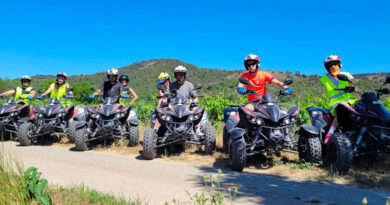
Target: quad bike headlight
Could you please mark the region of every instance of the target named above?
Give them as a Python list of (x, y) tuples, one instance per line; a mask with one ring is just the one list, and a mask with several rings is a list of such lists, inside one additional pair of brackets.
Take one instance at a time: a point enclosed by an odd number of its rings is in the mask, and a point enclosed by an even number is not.
[(254, 124), (256, 124), (256, 118), (250, 118), (249, 121)]
[(296, 117), (292, 117), (291, 120), (292, 124), (293, 123), (296, 121)]
[(96, 114), (96, 119), (100, 119), (101, 117), (101, 115), (100, 114)]
[(37, 116), (41, 118), (43, 117), (43, 114), (41, 113)]
[(118, 113), (114, 116), (117, 118), (121, 118), (121, 114), (119, 113)]
[(64, 116), (63, 113), (59, 113), (58, 112), (57, 117), (61, 117)]
[(262, 120), (258, 118), (257, 120), (256, 118), (256, 124), (258, 125), (262, 125), (263, 124)]
[(285, 117), (283, 123), (287, 125), (291, 123), (291, 121), (289, 117)]
[(170, 121), (171, 119), (172, 118), (168, 115), (165, 117), (166, 121)]
[(195, 119), (194, 115), (191, 115), (187, 118), (191, 121), (193, 121)]
[(16, 116), (20, 113), (16, 112), (14, 112), (9, 115), (11, 116)]
[(194, 116), (195, 120), (199, 119), (200, 116), (197, 114)]

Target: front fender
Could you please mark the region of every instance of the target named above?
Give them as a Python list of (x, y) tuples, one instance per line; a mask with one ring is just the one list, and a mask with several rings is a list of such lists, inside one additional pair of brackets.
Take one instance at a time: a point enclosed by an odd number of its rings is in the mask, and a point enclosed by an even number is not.
[(230, 130), (229, 131), (230, 136), (234, 139), (238, 139), (242, 137), (245, 133), (245, 130), (241, 128), (234, 128)]
[(314, 135), (318, 136), (320, 133), (319, 129), (313, 126), (306, 124), (305, 124), (301, 126), (298, 132), (300, 134), (304, 133), (304, 132)]
[(73, 121), (73, 123), (76, 129), (80, 128), (88, 124), (87, 123), (86, 121)]
[(138, 121), (137, 113), (137, 109), (131, 108), (129, 115), (130, 115), (130, 124), (132, 125), (137, 126), (139, 122)]
[(28, 117), (24, 117), (20, 119), (16, 122), (19, 124), (21, 124), (27, 122), (32, 122), (32, 119)]

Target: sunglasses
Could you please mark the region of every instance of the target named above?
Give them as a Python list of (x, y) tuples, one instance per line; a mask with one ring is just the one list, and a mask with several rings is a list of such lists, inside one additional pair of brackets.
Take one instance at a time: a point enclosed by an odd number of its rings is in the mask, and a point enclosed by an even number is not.
[(109, 78), (115, 77), (115, 75), (111, 74), (106, 76), (110, 77)]
[(247, 63), (247, 65), (246, 63), (247, 67), (251, 67), (252, 66), (257, 65), (257, 63)]
[(20, 81), (23, 83), (26, 82), (30, 83), (30, 81), (28, 80), (24, 80)]
[(130, 81), (126, 80), (122, 80), (119, 82), (123, 83), (121, 82), (127, 82), (128, 83)]

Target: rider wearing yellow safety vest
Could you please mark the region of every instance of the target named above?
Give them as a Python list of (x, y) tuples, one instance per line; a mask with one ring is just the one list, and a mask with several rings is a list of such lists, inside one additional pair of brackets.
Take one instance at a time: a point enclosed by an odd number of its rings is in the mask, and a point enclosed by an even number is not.
[(15, 94), (14, 97), (15, 102), (24, 104), (28, 104), (33, 98), (35, 95), (35, 90), (30, 86), (31, 82), (31, 77), (27, 76), (22, 76), (21, 81), (21, 86), (15, 88), (4, 92), (0, 94), (1, 97)]
[[(340, 68), (342, 67), (341, 61), (339, 57), (335, 55), (330, 55), (324, 60), (324, 65), (328, 73), (323, 76), (320, 80), (325, 87), (327, 91), (329, 101), (329, 105), (332, 116), (336, 116), (335, 117), (329, 130), (325, 137), (325, 145), (333, 134), (334, 130), (338, 127), (338, 122), (337, 117), (335, 111), (338, 104), (342, 103), (346, 105), (352, 105), (359, 97), (358, 92), (352, 93), (347, 93), (343, 91), (338, 91), (334, 89), (339, 88), (344, 88), (348, 86), (354, 86), (354, 79), (352, 75), (346, 72), (340, 72)], [(337, 74), (343, 74), (348, 77), (348, 81), (342, 81), (337, 78)]]
[[(66, 81), (68, 78), (68, 76), (64, 73), (58, 73), (56, 77), (56, 83), (51, 84), (47, 90), (42, 94), (42, 97), (48, 95), (50, 92), (50, 98), (56, 98), (60, 100), (61, 98), (62, 97), (68, 95), (69, 98), (73, 98), (73, 94), (72, 91), (68, 91), (67, 93), (67, 89), (70, 87), (68, 83), (66, 83)], [(61, 101), (61, 104), (65, 106), (68, 106), (72, 104), (69, 100), (65, 100), (67, 101)]]
[[(13, 89), (0, 93), (0, 97), (7, 96), (15, 94), (14, 98), (16, 103), (25, 104), (22, 106), (28, 106), (29, 102), (32, 100), (35, 95), (35, 90), (30, 86), (31, 82), (31, 77), (29, 76), (22, 76), (21, 81), (22, 86), (17, 87)], [(32, 115), (32, 110), (30, 105), (29, 107), (29, 117), (33, 116)]]

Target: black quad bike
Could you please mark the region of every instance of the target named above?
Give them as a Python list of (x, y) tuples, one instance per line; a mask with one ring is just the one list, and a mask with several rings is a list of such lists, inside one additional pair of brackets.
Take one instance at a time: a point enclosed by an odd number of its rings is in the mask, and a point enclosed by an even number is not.
[(20, 125), (18, 121), (22, 118), (27, 117), (29, 116), (30, 108), (31, 107), (27, 104), (23, 103), (18, 103), (13, 99), (7, 99), (4, 104), (0, 107), (0, 140), (3, 140), (11, 137), (11, 133), (17, 134)]
[[(209, 124), (208, 117), (204, 106), (192, 108), (188, 102), (186, 102), (185, 97), (177, 94), (175, 90), (171, 93), (163, 95), (170, 102), (168, 107), (156, 107), (155, 111), (157, 119), (161, 126), (157, 132), (152, 128), (145, 129), (143, 143), (143, 156), (147, 159), (154, 159), (164, 147), (171, 146), (180, 146), (183, 150), (186, 143), (191, 144), (205, 145), (205, 153), (212, 154), (215, 150), (216, 146), (215, 131), (214, 127)], [(200, 129), (203, 135), (199, 135), (195, 130), (195, 126), (200, 123)], [(194, 90), (200, 89), (202, 85), (198, 84), (194, 86)]]
[(74, 106), (65, 106), (61, 104), (61, 101), (69, 100), (67, 96), (63, 96), (60, 100), (56, 98), (48, 98), (48, 104), (41, 107), (35, 105), (33, 111), (34, 115), (32, 118), (24, 117), (19, 120), (20, 124), (18, 131), (19, 141), (22, 146), (28, 146), (37, 141), (38, 137), (45, 136), (49, 135), (54, 132), (67, 134), (69, 126), (67, 121), (73, 116)]
[[(137, 113), (136, 109), (132, 109), (131, 105), (121, 106), (118, 102), (119, 97), (107, 97), (101, 100), (101, 109), (94, 107), (79, 107), (77, 111), (81, 114), (71, 124), (69, 133), (74, 140), (75, 144), (75, 149), (79, 151), (85, 151), (91, 141), (100, 140), (105, 142), (108, 140), (118, 138), (125, 138), (129, 140), (129, 146), (135, 146), (139, 144), (139, 133)], [(130, 125), (126, 122), (130, 114)]]
[[(256, 103), (255, 111), (251, 111), (245, 108), (245, 105), (231, 105), (231, 108), (224, 109), (224, 119), (225, 123), (223, 137), (223, 144), (225, 149), (229, 156), (229, 163), (232, 169), (238, 171), (242, 171), (246, 163), (247, 156), (252, 156), (257, 154), (274, 152), (279, 153), (282, 151), (297, 153), (293, 149), (293, 143), (291, 140), (293, 127), (296, 122), (300, 108), (299, 106), (294, 106), (288, 110), (275, 103), (278, 98), (287, 95), (284, 91), (279, 91), (275, 100), (271, 94), (267, 94), (262, 97), (252, 101)], [(246, 78), (239, 78), (240, 83), (253, 86)], [(260, 95), (254, 90), (248, 89), (246, 94)], [(290, 78), (285, 80), (284, 85), (289, 85), (294, 81)]]
[[(376, 93), (372, 92), (365, 92), (361, 97), (354, 105), (350, 106), (340, 103), (336, 108), (336, 113), (339, 123), (338, 130), (329, 139), (328, 143), (324, 145), (324, 139), (333, 121), (333, 119), (329, 109), (312, 107), (308, 107), (307, 110), (310, 116), (312, 125), (304, 125), (300, 127), (299, 134), (298, 149), (300, 159), (308, 162), (319, 163), (322, 161), (327, 166), (334, 168), (338, 171), (343, 174), (347, 173), (352, 164), (352, 159), (359, 156), (378, 153), (390, 153), (390, 112), (378, 101), (381, 95), (386, 94), (390, 94), (390, 90), (382, 86), (390, 82), (390, 77), (387, 77), (385, 82)], [(355, 91), (355, 87), (348, 87), (341, 89), (336, 89), (347, 93), (351, 93)], [(348, 81), (347, 76), (340, 74), (337, 77), (341, 80)]]

